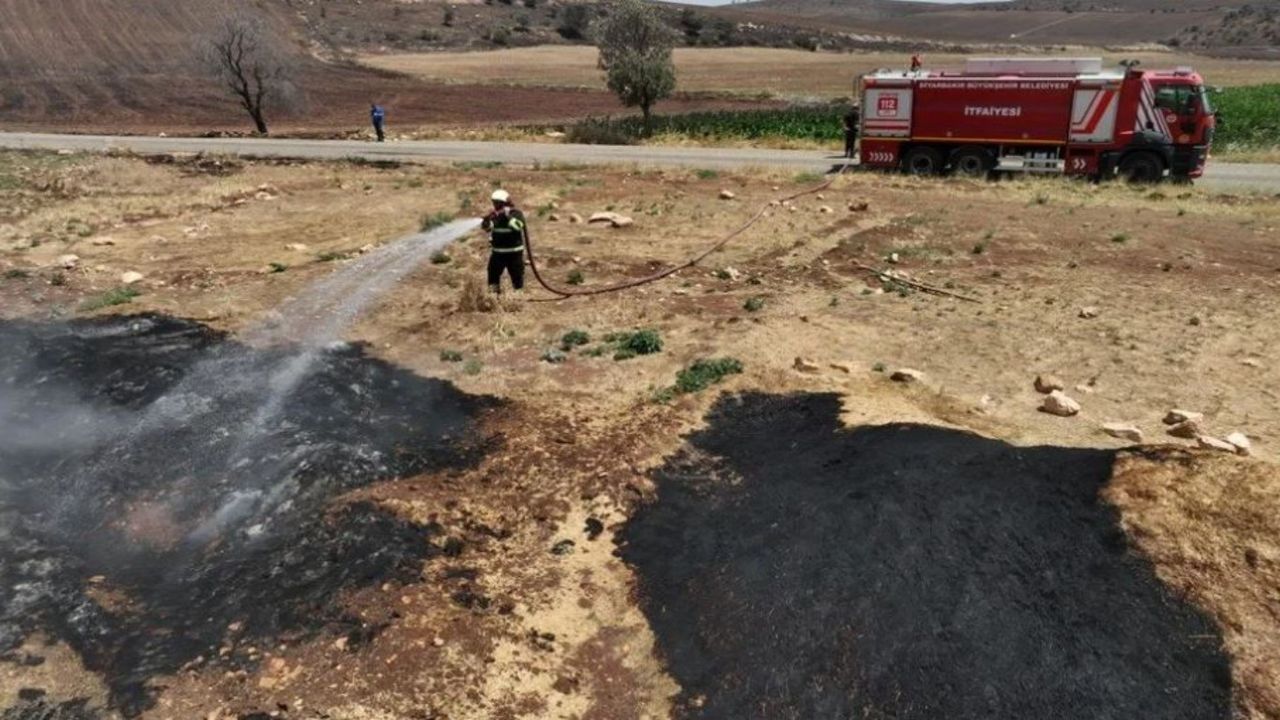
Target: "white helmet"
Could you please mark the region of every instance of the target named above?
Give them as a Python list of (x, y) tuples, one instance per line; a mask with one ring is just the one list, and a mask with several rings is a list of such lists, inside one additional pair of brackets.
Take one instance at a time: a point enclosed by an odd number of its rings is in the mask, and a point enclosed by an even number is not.
[(493, 191), (490, 199), (495, 202), (508, 203), (510, 200), (510, 195), (507, 191), (500, 189)]

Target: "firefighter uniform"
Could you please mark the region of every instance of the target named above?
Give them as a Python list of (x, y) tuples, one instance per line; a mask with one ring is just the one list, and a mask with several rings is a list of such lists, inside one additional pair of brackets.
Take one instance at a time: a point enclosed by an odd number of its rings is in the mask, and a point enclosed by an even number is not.
[(504, 272), (509, 275), (514, 289), (521, 290), (524, 285), (524, 257), (526, 230), (526, 222), (523, 213), (512, 205), (509, 195), (499, 189), (493, 196), (494, 210), (482, 220), (482, 228), (490, 234), (491, 253), (489, 258), (487, 277), (488, 285), (496, 292), (500, 291), (501, 279)]

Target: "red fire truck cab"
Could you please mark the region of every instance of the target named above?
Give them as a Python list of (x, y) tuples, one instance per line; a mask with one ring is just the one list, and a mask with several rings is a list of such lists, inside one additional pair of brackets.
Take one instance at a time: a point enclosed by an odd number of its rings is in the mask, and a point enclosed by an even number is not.
[(1201, 77), (1188, 69), (1153, 73), (1130, 67), (1104, 71), (1101, 59), (1037, 58), (970, 59), (963, 71), (878, 71), (860, 78), (861, 126), (861, 163), (868, 167), (900, 169), (920, 175), (951, 173), (982, 177), (995, 172), (1063, 174), (1103, 179), (1119, 176), (1133, 181), (1156, 182), (1169, 178), (1187, 180), (1202, 175), (1214, 131), (1214, 115)]

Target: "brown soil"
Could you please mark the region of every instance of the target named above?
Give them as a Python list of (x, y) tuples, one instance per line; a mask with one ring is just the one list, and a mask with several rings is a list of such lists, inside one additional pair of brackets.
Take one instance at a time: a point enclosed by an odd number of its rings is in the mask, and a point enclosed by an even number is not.
[[(159, 705), (146, 717), (227, 717), (279, 708), (346, 718), (654, 718), (670, 716), (681, 688), (660, 659), (665, 651), (632, 593), (636, 572), (612, 555), (613, 538), (638, 505), (656, 497), (650, 473), (684, 446), (683, 434), (701, 426), (717, 390), (652, 402), (680, 368), (700, 357), (737, 356), (746, 370), (717, 387), (766, 393), (833, 392), (845, 398), (841, 420), (847, 428), (906, 422), (964, 429), (1012, 444), (1117, 449), (1125, 444), (1100, 433), (1103, 421), (1133, 421), (1156, 443), (1166, 442), (1160, 418), (1172, 406), (1202, 410), (1210, 433), (1247, 432), (1259, 457), (1247, 460), (1184, 449), (1125, 456), (1104, 495), (1159, 578), (1211, 617), (1232, 657), (1233, 700), (1242, 716), (1260, 719), (1280, 713), (1268, 652), (1280, 629), (1274, 589), (1280, 566), (1276, 456), (1280, 365), (1274, 361), (1280, 258), (1273, 241), (1280, 210), (1270, 197), (1216, 197), (1190, 188), (1135, 189), (1049, 181), (988, 184), (858, 174), (769, 217), (702, 267), (631, 293), (549, 304), (536, 288), (488, 313), (458, 310), (465, 285), (480, 274), (487, 254), (479, 237), (453, 247), (449, 264), (423, 266), (350, 332), (375, 355), (405, 369), (508, 401), (483, 431), (501, 442), (475, 469), (410, 477), (357, 491), (354, 496), (464, 539), (467, 552), (423, 566), (429, 581), (353, 591), (346, 607), (369, 620), (403, 617), (357, 652), (324, 641), (273, 647), (255, 672), (228, 672), (212, 662), (163, 679)], [(432, 212), (475, 212), (495, 183), (508, 187), (526, 210), (546, 274), (559, 282), (578, 268), (589, 284), (609, 282), (690, 256), (767, 200), (813, 179), (750, 173), (699, 177), (694, 172), (413, 166), (383, 169), (341, 164), (250, 163), (219, 168), (106, 157), (0, 154), (0, 314), (10, 319), (152, 310), (235, 331), (336, 266), (322, 259), (402, 236)], [(27, 645), (46, 662), (36, 670), (6, 663), (0, 679), (0, 702), (12, 702), (19, 688), (38, 685), (54, 700), (102, 699), (101, 685), (66, 650)], [(655, 327), (665, 340), (662, 353), (621, 361), (588, 353), (606, 333)], [(1031, 381), (1040, 371), (1059, 374), (1085, 410), (1070, 420), (1043, 414)], [(882, 286), (853, 265), (866, 262), (980, 298), (975, 304)], [(82, 303), (116, 287), (129, 270), (144, 273), (133, 302), (91, 312)], [(634, 216), (636, 225), (620, 230), (550, 220), (607, 208)], [(559, 365), (538, 359), (574, 327), (594, 338)], [(924, 371), (923, 382), (904, 387), (877, 370), (905, 366)], [(163, 539), (165, 530), (138, 507), (138, 527)], [(815, 360), (816, 374), (791, 369), (797, 355)], [(56, 266), (67, 252), (81, 257), (72, 271)], [(440, 351), (458, 350), (468, 362), (446, 362)], [(751, 296), (765, 300), (756, 313), (743, 309)], [(846, 210), (850, 200), (866, 200), (868, 211)], [(736, 201), (717, 200), (721, 188), (734, 189)], [(1096, 318), (1080, 318), (1082, 306), (1098, 307)]]

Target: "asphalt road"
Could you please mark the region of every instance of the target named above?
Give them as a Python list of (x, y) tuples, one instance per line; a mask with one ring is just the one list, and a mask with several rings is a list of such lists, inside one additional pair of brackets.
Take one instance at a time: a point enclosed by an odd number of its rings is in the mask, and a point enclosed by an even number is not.
[[(0, 148), (63, 150), (96, 152), (126, 150), (141, 154), (212, 152), (250, 156), (319, 159), (359, 158), (372, 161), (489, 163), (500, 162), (518, 165), (566, 165), (621, 164), (644, 166), (678, 166), (724, 169), (751, 167), (791, 169), (797, 171), (825, 172), (841, 164), (840, 156), (819, 151), (636, 146), (613, 146), (540, 143), (438, 141), (400, 141), (381, 144), (365, 141), (237, 138), (203, 138), (0, 133)], [(1280, 164), (1236, 164), (1211, 162), (1205, 177), (1196, 184), (1217, 191), (1251, 191), (1280, 193)]]

